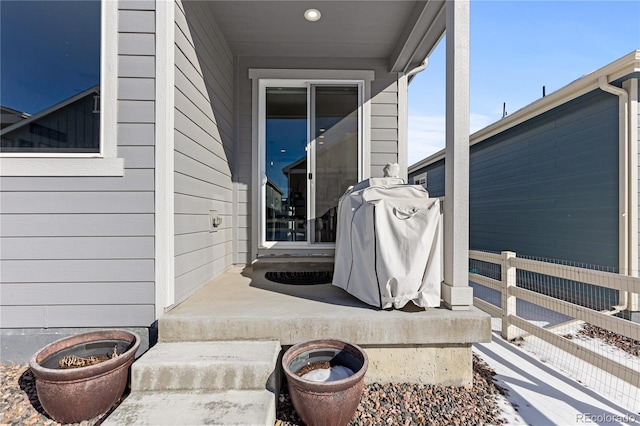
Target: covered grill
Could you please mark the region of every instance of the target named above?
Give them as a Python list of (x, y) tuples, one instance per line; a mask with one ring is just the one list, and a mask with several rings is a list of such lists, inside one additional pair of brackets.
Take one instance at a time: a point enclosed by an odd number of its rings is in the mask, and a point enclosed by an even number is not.
[(420, 307), (438, 307), (440, 303), (440, 287), (442, 279), (442, 219), (438, 198), (429, 198), (427, 191), (422, 186), (403, 184), (400, 178), (377, 178), (364, 181), (346, 191), (339, 201), (338, 210), (338, 228), (333, 285), (342, 288), (365, 303), (384, 309), (404, 307), (410, 301)]

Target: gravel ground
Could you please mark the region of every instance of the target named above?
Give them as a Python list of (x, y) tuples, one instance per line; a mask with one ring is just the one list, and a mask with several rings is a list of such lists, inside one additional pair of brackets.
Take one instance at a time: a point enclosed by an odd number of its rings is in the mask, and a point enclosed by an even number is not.
[[(0, 372), (1, 382), (0, 393), (2, 396), (0, 403), (0, 425), (31, 426), (44, 426), (59, 425), (61, 424), (51, 419), (45, 412), (38, 399), (33, 375), (27, 365), (11, 364), (0, 364)], [(78, 426), (88, 426), (99, 425), (106, 414), (90, 420), (74, 424)]]
[[(411, 425), (418, 424), (441, 425), (493, 425), (506, 423), (499, 405), (498, 394), (504, 395), (504, 389), (497, 385), (493, 379), (495, 372), (483, 361), (474, 354), (473, 365), (473, 386), (469, 389), (462, 387), (448, 387), (412, 384), (384, 384), (374, 383), (366, 386), (360, 403), (350, 425)], [(277, 408), (276, 426), (290, 426), (303, 424), (293, 408), (286, 386), (283, 386)]]
[(640, 341), (629, 338), (606, 330), (591, 324), (585, 323), (578, 334), (593, 338), (599, 338), (605, 341), (609, 344), (615, 346), (628, 353), (635, 356), (640, 356)]
[[(474, 383), (472, 389), (406, 384), (393, 384), (387, 385), (373, 384), (365, 386), (365, 391), (357, 412), (350, 424), (354, 425), (463, 424), (503, 424), (504, 420), (500, 418), (501, 411), (495, 396), (504, 391), (492, 381), (494, 372), (481, 360), (474, 355)], [(0, 364), (0, 376), (2, 380), (0, 391), (2, 398), (0, 402), (0, 425), (50, 426), (59, 424), (48, 417), (38, 401), (33, 375), (26, 365)], [(276, 426), (300, 425), (301, 423), (294, 410), (285, 385), (279, 397)], [(104, 416), (78, 423), (79, 426), (91, 426), (100, 424)]]
[[(505, 395), (505, 390), (495, 383), (493, 379), (495, 372), (481, 359), (474, 354), (473, 359), (473, 386), (469, 389), (458, 387), (449, 387), (409, 384), (366, 384), (363, 396), (350, 425), (401, 425), (424, 424), (434, 425), (483, 424), (505, 424), (505, 417), (500, 405), (505, 400), (498, 395)], [(27, 365), (7, 364), (0, 364), (0, 425), (40, 426), (61, 425), (47, 416), (37, 397), (34, 378)], [(634, 355), (639, 356), (640, 342), (606, 331), (587, 323), (579, 334), (591, 337), (597, 337)], [(276, 426), (287, 426), (300, 425), (301, 421), (296, 414), (285, 385), (279, 395)], [(74, 425), (78, 426), (88, 426), (99, 425), (108, 414)]]

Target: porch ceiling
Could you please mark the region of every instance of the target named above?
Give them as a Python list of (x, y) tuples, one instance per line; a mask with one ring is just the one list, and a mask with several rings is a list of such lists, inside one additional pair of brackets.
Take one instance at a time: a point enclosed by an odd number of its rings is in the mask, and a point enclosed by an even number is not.
[[(394, 72), (406, 70), (418, 65), (431, 51), (443, 35), (445, 27), (444, 1), (406, 1), (402, 0), (382, 1), (334, 1), (317, 0), (313, 1), (210, 1), (209, 5), (233, 53), (242, 56), (310, 57), (383, 58), (388, 60), (389, 70)], [(302, 14), (309, 8), (319, 9), (323, 17), (317, 22), (307, 22)]]

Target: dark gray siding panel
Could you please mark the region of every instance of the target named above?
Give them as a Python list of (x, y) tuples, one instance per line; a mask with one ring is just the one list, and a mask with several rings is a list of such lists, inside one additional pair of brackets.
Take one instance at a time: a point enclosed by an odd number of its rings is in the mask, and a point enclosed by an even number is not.
[(496, 251), (509, 250), (525, 255), (581, 262), (596, 265), (617, 267), (618, 263), (618, 136), (617, 99), (600, 91), (595, 91), (563, 105), (472, 147), (470, 169), (470, 248)]
[(413, 172), (410, 173), (408, 179), (409, 183), (413, 184), (414, 180), (414, 177), (427, 173), (427, 190), (430, 197), (443, 197), (445, 194), (445, 161), (442, 159)]
[(118, 126), (118, 156), (125, 159), (124, 177), (4, 177), (0, 189), (0, 259), (1, 323), (3, 328), (97, 327), (148, 327), (155, 320), (154, 267), (154, 165), (155, 17), (153, 1), (119, 2), (118, 103), (118, 123), (106, 123), (110, 126)]
[[(617, 98), (601, 91), (594, 91), (472, 146), (470, 157), (470, 249), (497, 251), (510, 250), (519, 254), (610, 267), (618, 267), (618, 111)], [(441, 196), (444, 192), (444, 160), (412, 173), (412, 176), (427, 171), (428, 190), (432, 196)]]
[[(176, 1), (175, 6), (175, 111), (174, 155), (175, 217), (175, 302), (180, 302), (231, 265), (232, 259), (232, 185), (231, 178), (233, 90), (233, 57), (210, 10), (204, 2)], [(221, 228), (217, 232), (209, 233), (209, 210), (217, 210), (223, 220)]]

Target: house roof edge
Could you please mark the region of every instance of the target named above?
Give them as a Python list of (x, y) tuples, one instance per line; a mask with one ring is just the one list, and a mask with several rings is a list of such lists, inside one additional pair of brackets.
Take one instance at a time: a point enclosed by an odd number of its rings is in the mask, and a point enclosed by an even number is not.
[[(577, 79), (554, 92), (529, 104), (513, 113), (471, 134), (468, 141), (471, 146), (489, 138), (507, 129), (515, 126), (580, 96), (598, 88), (598, 81), (601, 76), (606, 76), (608, 82), (614, 81), (632, 73), (640, 72), (640, 50), (636, 50), (600, 68)], [(408, 168), (409, 173), (440, 160), (445, 157), (445, 148), (428, 157), (415, 163)]]

